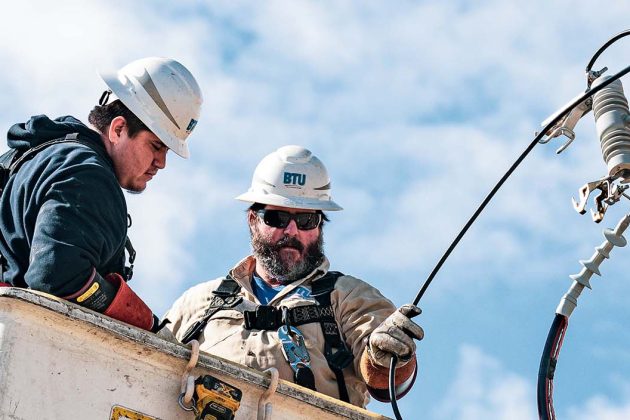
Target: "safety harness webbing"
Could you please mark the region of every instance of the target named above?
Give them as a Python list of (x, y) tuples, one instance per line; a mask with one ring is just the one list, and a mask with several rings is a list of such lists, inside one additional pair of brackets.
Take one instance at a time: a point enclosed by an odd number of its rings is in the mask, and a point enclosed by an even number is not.
[(335, 374), (337, 381), (341, 400), (349, 402), (349, 397), (343, 374), (343, 369), (349, 365), (353, 359), (353, 353), (348, 349), (335, 320), (331, 300), (331, 293), (334, 289), (336, 281), (343, 274), (339, 272), (328, 272), (325, 276), (313, 282), (311, 296), (316, 299), (321, 308), (321, 317), (320, 322), (325, 340), (325, 357), (330, 368)]
[[(243, 311), (245, 328), (249, 330), (276, 330), (283, 325), (297, 326), (309, 323), (319, 322), (325, 339), (324, 355), (330, 368), (336, 376), (341, 400), (349, 402), (349, 397), (342, 370), (353, 361), (353, 353), (348, 349), (335, 320), (331, 300), (331, 293), (334, 289), (337, 279), (344, 274), (334, 271), (330, 271), (320, 279), (313, 281), (311, 296), (319, 303), (315, 305), (307, 305), (291, 308), (260, 305), (253, 311)], [(243, 300), (242, 296), (237, 296), (242, 287), (228, 274), (215, 291), (202, 318), (192, 325), (183, 336), (182, 341), (185, 345), (192, 340), (198, 338), (212, 316), (220, 310), (234, 308)]]
[(213, 295), (205, 312), (201, 319), (188, 328), (182, 339), (182, 343), (187, 344), (191, 341), (198, 338), (212, 316), (220, 310), (233, 308), (242, 301), (242, 297), (237, 295), (241, 288), (232, 277), (229, 273), (226, 278), (221, 283), (217, 289), (212, 292)]

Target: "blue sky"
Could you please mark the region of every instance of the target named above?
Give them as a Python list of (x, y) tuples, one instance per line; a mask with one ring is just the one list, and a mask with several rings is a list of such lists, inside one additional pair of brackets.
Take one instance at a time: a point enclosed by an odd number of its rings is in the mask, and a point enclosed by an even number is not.
[[(115, 68), (137, 58), (153, 55), (175, 57), (194, 72), (205, 94), (202, 118), (190, 141), (191, 159), (185, 161), (169, 154), (168, 166), (141, 196), (128, 196), (133, 225), (129, 233), (139, 253), (132, 285), (157, 313), (163, 313), (182, 292), (194, 284), (223, 274), (250, 250), (243, 205), (232, 198), (247, 189), (254, 167), (263, 156), (286, 143), (307, 146), (326, 163), (332, 178), (333, 196), (346, 210), (332, 214), (325, 233), (326, 251), (334, 269), (368, 280), (398, 305), (411, 301), (447, 246), (501, 175), (531, 140), (541, 121), (585, 88), (583, 70), (594, 51), (609, 37), (626, 28), (630, 7), (626, 2), (547, 1), (317, 1), (177, 1), (32, 1), (10, 2), (2, 6), (5, 21), (0, 29), (0, 62), (4, 63), (0, 84), (0, 127), (6, 128), (35, 114), (72, 115), (84, 120), (104, 88), (95, 70)], [(584, 183), (606, 175), (591, 114), (579, 122), (575, 144), (558, 157), (554, 152), (559, 143), (538, 146), (506, 185), (452, 255), (421, 302), (425, 340), (419, 344), (420, 373), (413, 391), (399, 403), (406, 418), (443, 419), (536, 419), (535, 387), (539, 358), (556, 305), (570, 284), (569, 277), (602, 241), (601, 228), (614, 226), (628, 208), (627, 201), (614, 206), (600, 226), (573, 211), (570, 199)], [(557, 371), (555, 399), (559, 419), (630, 419), (629, 283), (630, 249), (615, 249), (573, 314)], [(628, 65), (628, 41), (620, 41), (597, 61), (615, 71)], [(372, 402), (370, 409), (391, 416), (390, 406)]]

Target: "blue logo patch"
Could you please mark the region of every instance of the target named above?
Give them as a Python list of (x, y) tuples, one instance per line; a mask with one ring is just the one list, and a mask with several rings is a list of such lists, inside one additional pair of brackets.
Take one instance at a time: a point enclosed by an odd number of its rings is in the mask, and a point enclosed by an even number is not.
[(299, 286), (291, 292), (291, 296), (297, 295), (307, 299), (312, 297), (311, 296), (311, 292), (310, 290), (303, 286)]
[(296, 173), (284, 172), (284, 184), (287, 186), (304, 186), (306, 182), (306, 175), (304, 174)]
[(194, 119), (191, 119), (186, 129), (186, 132), (190, 134), (195, 127), (197, 125), (198, 121)]

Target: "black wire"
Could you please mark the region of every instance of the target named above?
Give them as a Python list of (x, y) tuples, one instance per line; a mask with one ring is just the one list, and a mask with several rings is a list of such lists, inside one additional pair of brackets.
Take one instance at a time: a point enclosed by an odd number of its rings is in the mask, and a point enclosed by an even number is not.
[[(574, 100), (558, 113), (540, 132), (521, 154), (486, 197), (453, 241), (425, 281), (413, 302), (416, 306), (441, 268), (452, 252), (487, 205), (502, 186), (516, 169), (551, 128), (559, 121), (587, 98), (593, 95), (630, 72), (630, 66), (628, 66), (593, 88), (587, 88), (586, 92)], [(392, 354), (392, 359), (390, 363), (389, 380), (389, 388), (390, 400), (392, 408), (397, 420), (402, 420), (397, 404), (395, 392), (395, 367), (397, 360), (396, 356)], [(616, 35), (604, 44), (594, 55), (589, 62), (586, 68), (586, 72), (589, 72), (597, 59), (608, 47), (619, 39), (624, 37), (630, 34), (630, 30), (626, 30)]]
[(569, 104), (556, 115), (540, 132), (503, 176), (486, 197), (481, 204), (456, 237), (437, 264), (426, 280), (413, 302), (416, 307), (443, 264), (477, 218), (508, 178), (543, 137), (552, 127), (572, 110), (590, 96), (598, 92), (616, 80), (630, 72), (630, 65), (619, 72), (615, 74), (595, 87), (588, 90)]
[(592, 68), (595, 62), (604, 51), (611, 45), (618, 40), (626, 36), (630, 35), (630, 30), (626, 30), (621, 32), (614, 36), (604, 44), (600, 48), (593, 56), (587, 65), (585, 71), (588, 73)]
[(395, 381), (395, 374), (396, 366), (398, 359), (396, 355), (393, 353), (390, 361), (389, 378), (389, 395), (392, 409), (397, 420), (402, 420), (402, 417), (399, 411), (397, 403)]
[(547, 380), (553, 382), (554, 375), (559, 354), (559, 346), (561, 346), (562, 340), (568, 324), (568, 317), (561, 314), (556, 314), (549, 331), (541, 358), (538, 374), (537, 389), (537, 407), (540, 420), (555, 420), (555, 416), (552, 397), (547, 386)]

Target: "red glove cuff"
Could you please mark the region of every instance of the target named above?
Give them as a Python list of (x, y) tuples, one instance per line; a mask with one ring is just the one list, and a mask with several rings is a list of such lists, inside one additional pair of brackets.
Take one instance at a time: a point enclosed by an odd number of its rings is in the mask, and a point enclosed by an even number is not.
[(127, 284), (119, 274), (115, 273), (111, 273), (104, 278), (115, 286), (118, 290), (113, 300), (107, 309), (103, 313), (108, 316), (138, 327), (151, 332), (154, 321), (153, 313), (150, 309)]
[[(370, 395), (380, 402), (389, 402), (389, 369), (378, 365), (371, 361), (366, 348), (362, 355), (360, 362), (360, 371), (366, 383)], [(415, 382), (417, 371), (417, 365), (415, 355), (408, 363), (396, 369), (395, 381), (396, 387), (396, 394), (399, 399), (407, 393)]]

